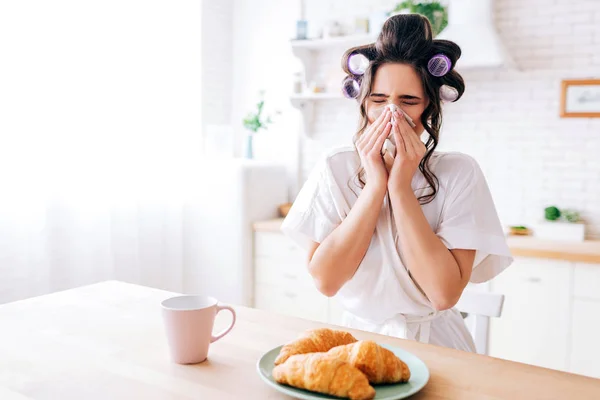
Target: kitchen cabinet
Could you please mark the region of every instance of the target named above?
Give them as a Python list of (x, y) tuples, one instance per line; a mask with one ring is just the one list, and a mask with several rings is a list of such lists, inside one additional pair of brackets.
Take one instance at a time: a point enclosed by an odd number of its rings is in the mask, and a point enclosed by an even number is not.
[(516, 257), (513, 265), (491, 282), (492, 291), (505, 294), (505, 304), (502, 317), (491, 321), (489, 340), (490, 355), (502, 358), (594, 377), (600, 378), (600, 289), (600, 265), (579, 263), (546, 259)]
[[(600, 378), (600, 288), (600, 264), (582, 263), (568, 255), (566, 247), (561, 250), (570, 257), (563, 261), (555, 255), (551, 258), (539, 258), (529, 254), (516, 256), (514, 264), (489, 283), (476, 285), (474, 289), (489, 290), (506, 295), (502, 317), (491, 319), (488, 334), (488, 352), (491, 356)], [(254, 307), (308, 319), (341, 325), (343, 310), (335, 298), (327, 298), (317, 291), (306, 269), (306, 254), (276, 229), (254, 230)], [(552, 248), (552, 244), (537, 241), (534, 247)], [(586, 250), (586, 260), (590, 257), (591, 251)], [(587, 247), (597, 246), (593, 243)]]
[(592, 299), (600, 302), (600, 267), (596, 264), (589, 264), (579, 263), (575, 265), (574, 296), (578, 298), (583, 298)]
[(315, 290), (300, 290), (277, 286), (265, 286), (259, 285), (257, 288), (258, 293), (254, 306), (259, 309), (275, 312), (321, 322), (328, 322), (328, 299)]
[(600, 378), (600, 302), (596, 301), (579, 299), (575, 298), (573, 303), (572, 326), (572, 344), (570, 356), (570, 372), (587, 375), (598, 378)]
[(571, 372), (587, 375), (600, 378), (600, 271), (599, 265), (579, 263), (575, 265), (574, 294), (572, 318), (572, 336), (570, 360), (570, 368)]
[(328, 323), (336, 325), (342, 325), (343, 316), (344, 310), (336, 298), (330, 298), (328, 305)]
[(492, 291), (506, 295), (502, 317), (491, 320), (489, 336), (489, 354), (496, 357), (561, 370), (567, 370), (570, 317), (570, 281), (572, 277), (572, 268), (569, 262), (542, 260), (527, 258), (515, 258), (514, 264), (491, 282)]
[(255, 308), (271, 311), (298, 317), (337, 325), (341, 325), (343, 313), (343, 309), (335, 298), (329, 298), (321, 294), (316, 288), (312, 279), (307, 270), (307, 261), (305, 252), (279, 232), (254, 232), (254, 285), (253, 304)]
[(274, 232), (254, 232), (254, 292), (254, 307), (265, 310), (322, 322), (330, 322), (330, 299), (320, 293), (315, 287), (311, 277), (306, 269), (306, 254), (280, 233)]

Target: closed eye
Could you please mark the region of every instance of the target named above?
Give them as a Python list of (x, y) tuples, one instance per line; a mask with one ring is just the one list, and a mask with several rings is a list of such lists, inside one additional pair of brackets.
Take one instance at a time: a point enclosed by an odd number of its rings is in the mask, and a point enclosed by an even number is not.
[[(403, 104), (411, 106), (416, 105), (420, 103), (421, 99), (420, 97), (409, 94), (404, 94), (397, 97)], [(370, 98), (373, 103), (380, 104), (387, 102), (389, 98), (389, 95), (382, 93), (371, 93)]]
[(372, 93), (370, 96), (371, 100), (374, 102), (379, 102), (377, 103), (383, 102), (387, 100), (389, 96), (385, 94), (379, 93)]
[[(402, 101), (402, 104), (410, 106), (417, 105), (419, 104), (419, 102), (411, 101)], [(387, 103), (387, 100), (372, 100), (373, 103), (378, 104), (382, 104)]]

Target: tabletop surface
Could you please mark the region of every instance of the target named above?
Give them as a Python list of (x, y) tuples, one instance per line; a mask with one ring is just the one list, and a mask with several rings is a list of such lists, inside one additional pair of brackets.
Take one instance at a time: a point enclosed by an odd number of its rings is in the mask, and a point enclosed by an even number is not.
[[(262, 381), (256, 370), (256, 362), (267, 351), (294, 338), (304, 330), (328, 325), (234, 305), (238, 316), (236, 325), (229, 335), (211, 345), (208, 361), (200, 364), (185, 366), (170, 361), (161, 318), (160, 302), (175, 293), (114, 281), (100, 283), (7, 304), (0, 306), (0, 400), (45, 399), (145, 399), (289, 399)], [(402, 348), (421, 358), (430, 369), (431, 379), (425, 388), (411, 399), (600, 399), (600, 380), (425, 344), (348, 329), (359, 339), (368, 339)], [(221, 312), (217, 320), (215, 330), (228, 324), (230, 315)]]

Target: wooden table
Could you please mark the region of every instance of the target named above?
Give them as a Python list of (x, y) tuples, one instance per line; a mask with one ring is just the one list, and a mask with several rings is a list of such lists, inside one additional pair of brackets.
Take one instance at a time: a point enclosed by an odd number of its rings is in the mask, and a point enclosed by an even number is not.
[[(119, 282), (110, 281), (7, 304), (0, 306), (0, 400), (45, 399), (51, 400), (132, 399), (152, 400), (157, 399), (283, 399), (287, 398), (262, 382), (256, 371), (256, 362), (264, 352), (294, 338), (300, 331), (324, 325), (237, 306), (238, 323), (229, 335), (212, 345), (207, 362), (191, 366), (176, 365), (170, 361), (164, 336), (159, 303), (173, 293)], [(560, 372), (424, 344), (356, 331), (351, 331), (360, 339), (370, 339), (405, 348), (425, 361), (431, 372), (431, 381), (414, 399), (600, 399), (600, 380)], [(226, 315), (216, 322), (221, 325), (228, 323)]]

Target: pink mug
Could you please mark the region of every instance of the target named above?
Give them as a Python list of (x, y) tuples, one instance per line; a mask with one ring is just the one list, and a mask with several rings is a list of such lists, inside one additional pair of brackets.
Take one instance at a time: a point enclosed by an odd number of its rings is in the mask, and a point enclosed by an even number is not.
[[(171, 355), (174, 362), (181, 364), (192, 364), (206, 361), (210, 344), (226, 335), (233, 327), (236, 321), (236, 314), (233, 308), (219, 304), (215, 298), (198, 295), (184, 295), (170, 298), (162, 302), (162, 314)], [(232, 321), (230, 326), (215, 336), (212, 333), (215, 317), (220, 310), (229, 310), (232, 314)]]

